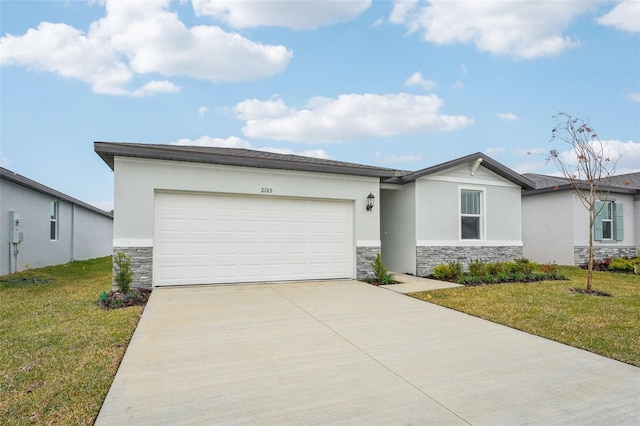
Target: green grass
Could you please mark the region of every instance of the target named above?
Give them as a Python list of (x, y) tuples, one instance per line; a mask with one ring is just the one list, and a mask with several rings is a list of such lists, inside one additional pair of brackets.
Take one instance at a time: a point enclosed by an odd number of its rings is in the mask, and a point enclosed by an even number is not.
[(609, 293), (613, 297), (600, 297), (572, 292), (570, 288), (586, 288), (586, 270), (565, 266), (562, 270), (571, 281), (546, 281), (535, 283), (500, 284), (439, 290), (411, 294), (416, 298), (460, 311), (517, 329), (576, 347), (640, 367), (640, 276), (636, 275), (601, 272), (594, 272), (593, 290)]
[[(0, 277), (0, 425), (43, 424), (92, 424), (108, 391), (122, 357), (142, 312), (142, 306), (106, 311), (95, 305), (99, 294), (111, 289), (111, 256), (87, 261), (77, 262)], [(16, 283), (23, 277), (31, 283)], [(34, 283), (33, 277), (40, 283)]]

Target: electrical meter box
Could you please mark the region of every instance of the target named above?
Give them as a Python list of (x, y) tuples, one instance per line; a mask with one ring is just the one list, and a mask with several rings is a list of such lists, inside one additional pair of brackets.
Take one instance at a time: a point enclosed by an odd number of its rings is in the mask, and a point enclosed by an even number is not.
[(23, 235), (21, 221), (21, 213), (14, 211), (9, 211), (9, 216), (11, 228), (11, 233), (10, 235), (12, 243), (20, 243), (23, 239)]

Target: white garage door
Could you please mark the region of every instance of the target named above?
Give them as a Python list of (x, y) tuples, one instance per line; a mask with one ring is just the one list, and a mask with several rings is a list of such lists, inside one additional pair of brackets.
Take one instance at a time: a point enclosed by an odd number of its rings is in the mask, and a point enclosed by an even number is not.
[(354, 271), (352, 202), (284, 198), (170, 193), (157, 193), (155, 199), (153, 267), (153, 283), (159, 286), (216, 283), (229, 283), (318, 279), (353, 278)]

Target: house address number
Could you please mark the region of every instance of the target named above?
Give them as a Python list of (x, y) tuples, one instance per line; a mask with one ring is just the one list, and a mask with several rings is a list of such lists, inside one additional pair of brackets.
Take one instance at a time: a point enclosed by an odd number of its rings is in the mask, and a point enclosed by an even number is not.
[(260, 192), (263, 193), (273, 193), (273, 189), (269, 187), (262, 187)]

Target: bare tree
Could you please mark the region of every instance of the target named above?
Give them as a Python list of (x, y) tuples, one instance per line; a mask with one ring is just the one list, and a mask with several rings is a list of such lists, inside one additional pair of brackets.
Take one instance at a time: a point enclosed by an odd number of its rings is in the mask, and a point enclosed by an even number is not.
[(553, 117), (554, 126), (552, 132), (551, 142), (560, 141), (569, 145), (570, 151), (565, 156), (554, 149), (549, 152), (548, 160), (552, 161), (568, 181), (573, 192), (589, 212), (589, 222), (588, 237), (589, 245), (587, 265), (587, 279), (586, 288), (588, 292), (592, 292), (592, 284), (594, 253), (594, 226), (596, 218), (602, 209), (602, 204), (598, 209), (597, 202), (606, 199), (611, 185), (611, 178), (615, 172), (616, 164), (619, 158), (611, 158), (606, 143), (602, 142), (586, 118), (575, 118), (566, 113), (561, 112)]

